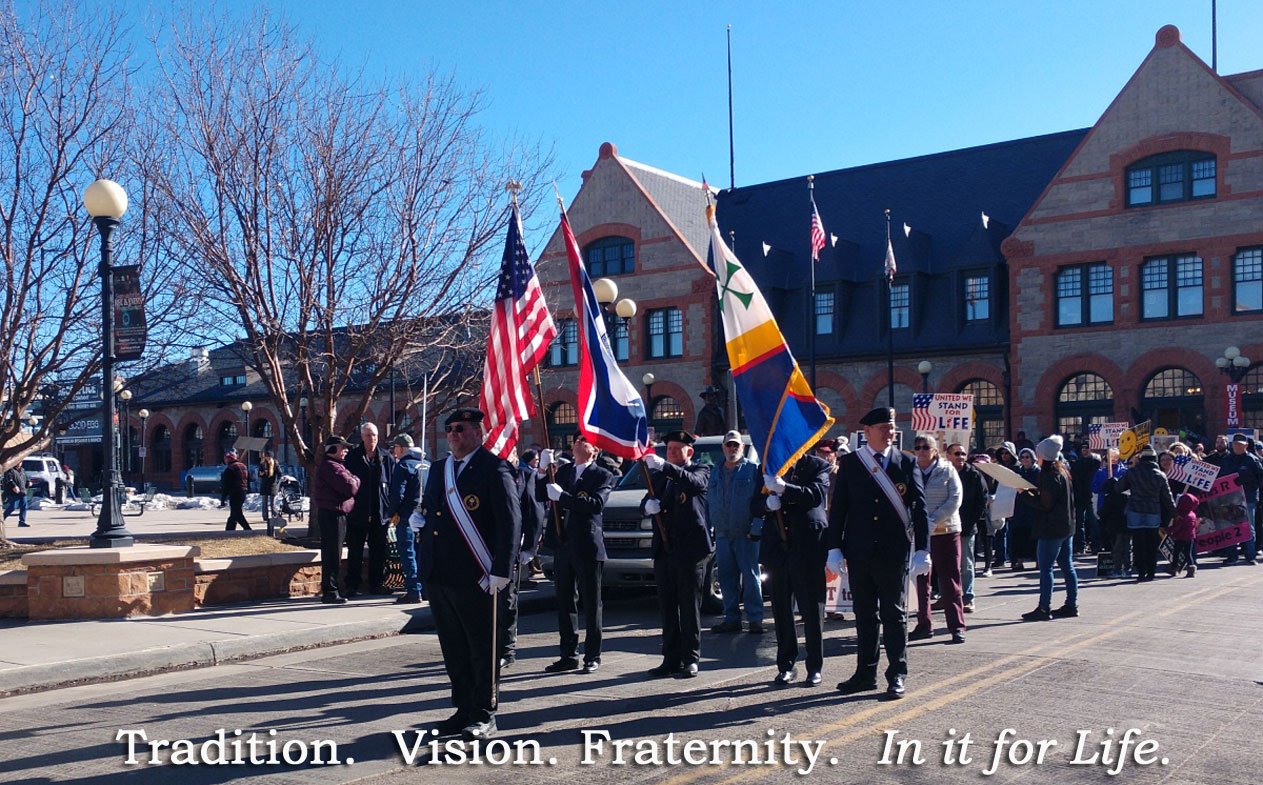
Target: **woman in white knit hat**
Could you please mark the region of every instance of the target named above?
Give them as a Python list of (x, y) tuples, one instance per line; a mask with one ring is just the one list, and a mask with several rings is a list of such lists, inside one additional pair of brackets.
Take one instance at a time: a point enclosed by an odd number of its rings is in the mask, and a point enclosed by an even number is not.
[[(1054, 434), (1040, 442), (1034, 450), (1041, 463), (1037, 489), (1021, 492), (1018, 502), (1034, 507), (1037, 513), (1034, 525), (1037, 565), (1040, 583), (1039, 605), (1036, 609), (1023, 615), (1023, 619), (1037, 621), (1078, 616), (1077, 597), (1077, 577), (1073, 562), (1073, 539), (1075, 528), (1073, 494), (1069, 472), (1061, 456), (1062, 438)], [(1066, 600), (1063, 606), (1055, 610), (1051, 609), (1054, 563), (1061, 568), (1066, 587)]]

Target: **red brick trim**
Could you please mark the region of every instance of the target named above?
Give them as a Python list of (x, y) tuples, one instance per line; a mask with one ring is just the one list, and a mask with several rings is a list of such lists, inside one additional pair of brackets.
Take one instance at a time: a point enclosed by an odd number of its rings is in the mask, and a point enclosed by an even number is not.
[[(860, 401), (867, 402), (865, 412), (869, 409), (885, 405), (885, 401), (877, 401), (875, 396), (887, 386), (888, 374), (884, 369), (869, 378), (862, 388), (859, 397)], [(922, 379), (913, 369), (897, 364), (894, 370), (894, 381), (896, 385), (903, 384), (918, 392), (922, 389)], [(897, 416), (901, 420), (909, 416), (909, 412), (897, 412)]]
[[(1003, 375), (1003, 369), (993, 364), (979, 361), (972, 361), (952, 366), (937, 384), (932, 385), (932, 389), (942, 392), (957, 393), (968, 382), (975, 380), (982, 380), (993, 384), (1004, 399), (1005, 389)], [(1006, 399), (1003, 403), (1007, 406), (1010, 402)]]
[(1038, 424), (1037, 431), (1051, 434), (1055, 429), (1056, 396), (1065, 381), (1078, 373), (1093, 373), (1102, 377), (1112, 387), (1115, 417), (1119, 421), (1130, 420), (1130, 401), (1135, 400), (1126, 394), (1127, 382), (1125, 373), (1111, 360), (1096, 353), (1082, 353), (1063, 358), (1048, 367), (1038, 381), (1032, 401), (1020, 401), (1014, 410), (1017, 415), (1036, 415)]
[[(817, 369), (817, 387), (833, 389), (841, 397), (846, 408), (847, 416), (853, 421), (857, 421), (863, 414), (859, 397), (850, 381), (839, 373), (822, 369)], [(848, 425), (839, 420), (838, 425)], [(834, 412), (835, 417), (839, 414)]]

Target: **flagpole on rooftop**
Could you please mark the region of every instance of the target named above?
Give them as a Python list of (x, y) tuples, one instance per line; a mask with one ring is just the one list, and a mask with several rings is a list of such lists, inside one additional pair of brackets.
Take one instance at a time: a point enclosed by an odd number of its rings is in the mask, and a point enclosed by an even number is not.
[[(893, 326), (891, 322), (891, 298), (893, 278), (884, 268), (883, 276), (886, 280), (886, 319), (887, 343), (888, 387), (888, 406), (894, 409), (894, 362), (893, 339)], [(890, 223), (890, 208), (885, 209), (886, 235), (889, 249), (891, 244)]]
[(805, 321), (807, 326), (809, 353), (810, 383), (813, 391), (816, 387), (816, 344), (815, 313), (816, 281), (815, 270), (817, 254), (814, 235), (815, 222), (818, 214), (814, 199), (814, 175), (808, 175), (807, 180), (812, 213), (811, 250), (809, 256), (810, 278), (810, 286), (808, 304)]
[(735, 188), (735, 155), (734, 140), (732, 70), (731, 45), (731, 24), (727, 24), (727, 31), (728, 110), (729, 120), (730, 162), (730, 190)]

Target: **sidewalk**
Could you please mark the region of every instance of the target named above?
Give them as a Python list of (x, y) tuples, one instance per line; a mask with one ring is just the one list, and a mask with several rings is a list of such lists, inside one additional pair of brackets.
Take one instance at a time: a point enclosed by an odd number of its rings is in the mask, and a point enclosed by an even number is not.
[[(0, 621), (0, 696), (93, 681), (120, 679), (156, 672), (201, 667), (359, 640), (434, 630), (429, 605), (395, 605), (393, 597), (359, 597), (342, 606), (323, 605), (318, 597), (253, 602), (237, 605), (204, 607), (190, 613), (163, 616), (52, 622)], [(523, 585), (519, 612), (533, 614), (553, 605), (555, 596), (552, 582), (540, 581)]]

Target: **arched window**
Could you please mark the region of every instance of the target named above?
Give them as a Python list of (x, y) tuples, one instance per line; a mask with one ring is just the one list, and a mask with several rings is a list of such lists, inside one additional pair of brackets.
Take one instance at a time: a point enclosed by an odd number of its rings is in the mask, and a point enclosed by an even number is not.
[(1111, 386), (1098, 374), (1084, 372), (1070, 376), (1060, 385), (1055, 403), (1056, 431), (1068, 439), (1078, 438), (1087, 434), (1088, 426), (1095, 423), (1112, 422), (1114, 409), (1114, 394)]
[[(919, 391), (912, 387), (901, 383), (896, 383), (894, 387), (894, 407), (896, 411), (896, 424), (900, 430), (910, 431), (911, 421), (911, 412), (914, 395)], [(888, 387), (883, 387), (875, 396), (872, 402), (872, 408), (889, 406)], [(903, 443), (903, 448), (911, 450), (912, 446), (911, 433), (902, 437), (905, 441)]]
[(1003, 413), (1004, 400), (1000, 389), (991, 382), (980, 379), (974, 379), (963, 384), (957, 392), (961, 394), (970, 394), (974, 396), (974, 444), (971, 448), (980, 451), (1005, 439)]
[(273, 436), (273, 427), (271, 421), (266, 419), (260, 418), (251, 424), (251, 437), (266, 439), (267, 442), (263, 449), (267, 451), (274, 451)]
[(650, 412), (649, 424), (659, 440), (666, 432), (683, 429), (684, 425), (684, 411), (677, 401), (672, 396), (657, 396), (653, 400)]
[(572, 445), (574, 433), (577, 429), (577, 412), (574, 406), (566, 402), (559, 402), (551, 406), (547, 412), (548, 438), (550, 446), (554, 449), (566, 449)]
[(1205, 436), (1205, 416), (1202, 384), (1196, 375), (1184, 368), (1171, 367), (1157, 371), (1147, 382), (1143, 390), (1140, 408), (1143, 416), (1152, 421), (1152, 428), (1165, 428), (1168, 433), (1185, 435), (1190, 434)]
[(165, 425), (157, 425), (150, 434), (150, 445), (149, 452), (152, 457), (151, 468), (155, 473), (168, 473), (172, 471), (171, 432)]
[(204, 457), (203, 447), (204, 437), (203, 429), (200, 425), (193, 424), (186, 426), (184, 434), (185, 469), (203, 465)]
[(633, 239), (617, 236), (610, 236), (592, 242), (585, 248), (585, 256), (590, 276), (594, 278), (613, 275), (628, 274), (634, 272), (635, 245)]
[(216, 462), (222, 462), (223, 455), (233, 448), (238, 435), (237, 423), (233, 421), (225, 421), (219, 426), (217, 438), (219, 453), (216, 457)]

